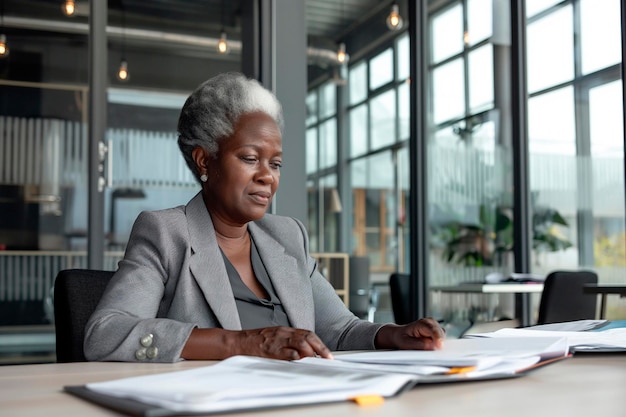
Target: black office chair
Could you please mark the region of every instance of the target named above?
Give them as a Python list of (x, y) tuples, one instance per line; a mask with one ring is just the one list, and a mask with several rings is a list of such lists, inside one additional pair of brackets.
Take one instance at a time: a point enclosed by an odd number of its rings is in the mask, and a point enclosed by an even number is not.
[(410, 302), (409, 298), (410, 290), (410, 275), (401, 273), (392, 273), (389, 278), (389, 282), (391, 301), (395, 324), (406, 324), (412, 322), (410, 311)]
[(546, 278), (540, 301), (537, 324), (545, 324), (587, 319), (595, 319), (597, 300), (596, 294), (589, 294), (584, 292), (584, 285), (598, 282), (597, 274), (591, 271), (582, 271), (553, 271)]
[(68, 269), (59, 272), (54, 282), (54, 310), (56, 334), (56, 355), (58, 363), (75, 362), (86, 362), (83, 349), (84, 329), (87, 322), (97, 305), (107, 285), (114, 273), (113, 271), (107, 271), (83, 269)]

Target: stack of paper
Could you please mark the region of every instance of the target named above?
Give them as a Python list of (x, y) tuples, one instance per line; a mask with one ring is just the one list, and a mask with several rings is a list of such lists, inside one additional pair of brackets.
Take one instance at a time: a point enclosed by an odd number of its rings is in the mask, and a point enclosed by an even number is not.
[(356, 353), (336, 353), (336, 359), (309, 358), (291, 362), (244, 356), (235, 356), (213, 365), (189, 370), (121, 379), (65, 388), (68, 392), (107, 407), (128, 413), (130, 409), (141, 415), (170, 415), (192, 413), (213, 413), (352, 400), (359, 401), (365, 398), (380, 398), (395, 396), (417, 384), (426, 383), (512, 377), (548, 361), (567, 356), (568, 346), (565, 338), (545, 337), (541, 338), (487, 338), (446, 340), (442, 351), (372, 351)]
[(516, 337), (528, 339), (534, 338), (559, 337), (566, 339), (571, 351), (622, 351), (626, 350), (626, 327), (609, 328), (605, 330), (599, 325), (605, 325), (606, 321), (583, 320), (577, 321), (529, 327), (527, 328), (506, 328), (498, 330), (494, 332), (471, 334), (464, 336), (471, 338), (507, 338)]
[(65, 387), (71, 393), (92, 400), (96, 399), (100, 404), (122, 411), (127, 404), (124, 399), (137, 401), (150, 411), (140, 413), (147, 415), (168, 415), (163, 410), (169, 410), (175, 413), (209, 413), (283, 406), (344, 401), (367, 395), (386, 397), (394, 396), (415, 385), (415, 378), (407, 374), (389, 374), (337, 369), (307, 365), (298, 366), (291, 362), (246, 356), (235, 356), (220, 362), (215, 365), (188, 370), (88, 384), (84, 387)]
[(318, 358), (306, 358), (298, 361), (322, 366), (412, 374), (418, 376), (418, 383), (447, 380), (444, 378), (432, 378), (439, 375), (446, 376), (453, 375), (462, 376), (466, 378), (503, 377), (520, 373), (544, 361), (567, 356), (569, 348), (566, 337), (529, 338), (511, 337), (492, 339), (479, 338), (475, 339), (447, 339), (442, 350), (432, 351), (403, 350), (399, 351), (375, 351), (336, 355), (335, 360), (331, 361)]

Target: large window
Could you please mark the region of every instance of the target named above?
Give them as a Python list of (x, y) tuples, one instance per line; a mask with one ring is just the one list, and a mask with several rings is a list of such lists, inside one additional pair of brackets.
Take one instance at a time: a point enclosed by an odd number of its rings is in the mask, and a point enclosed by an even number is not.
[[(531, 185), (533, 217), (533, 269), (541, 274), (556, 269), (588, 268), (597, 271), (601, 282), (623, 281), (626, 266), (624, 188), (624, 147), (622, 81), (620, 75), (620, 2), (616, 0), (601, 1), (577, 0), (527, 8), (528, 64), (528, 114)], [(606, 315), (624, 315), (626, 306), (614, 299)]]
[(390, 272), (407, 269), (406, 218), (406, 196), (408, 181), (408, 153), (402, 151), (408, 144), (409, 103), (408, 88), (409, 48), (408, 35), (404, 34), (395, 39), (389, 46), (379, 49), (350, 67), (349, 74), (349, 100), (348, 112), (350, 124), (350, 174), (353, 203), (352, 238), (352, 252), (358, 256), (367, 256), (370, 260), (371, 272), (380, 274), (381, 280), (386, 280)]
[[(429, 253), (427, 262), (429, 285), (454, 285), (462, 281), (482, 281), (489, 272), (516, 273), (514, 254), (519, 237), (514, 236), (516, 189), (513, 182), (520, 178), (513, 150), (518, 151), (517, 132), (512, 131), (513, 121), (520, 116), (528, 131), (521, 141), (529, 159), (523, 182), (528, 183), (530, 272), (544, 275), (555, 269), (594, 269), (603, 283), (623, 278), (626, 266), (623, 130), (619, 0), (526, 0), (525, 38), (526, 113), (512, 115), (512, 100), (518, 81), (514, 80), (511, 24), (490, 0), (454, 0), (433, 2), (428, 11), (428, 34), (425, 43), (427, 105), (424, 119), (427, 125), (426, 154), (427, 170), (420, 180), (426, 181)], [(339, 92), (333, 101), (323, 85), (312, 91), (309, 100), (316, 113), (309, 118), (307, 140), (309, 150), (307, 169), (311, 186), (326, 189), (310, 194), (323, 209), (328, 188), (351, 189), (350, 213), (343, 212), (340, 218), (352, 224), (350, 253), (369, 257), (374, 280), (385, 281), (392, 270), (408, 271), (408, 227), (409, 166), (423, 156), (409, 153), (409, 65), (411, 57), (408, 34), (398, 34), (358, 55), (348, 66), (346, 87), (333, 87)], [(514, 317), (513, 295), (491, 297), (481, 296), (447, 297), (432, 293), (430, 314), (446, 320)], [(324, 240), (327, 217), (318, 215), (310, 223)], [(625, 309), (623, 301), (613, 299), (608, 314), (618, 314)], [(538, 296), (530, 305), (536, 312)]]
[[(544, 275), (555, 269), (592, 269), (597, 271), (602, 283), (623, 279), (626, 265), (625, 240), (623, 116), (622, 82), (620, 76), (620, 1), (593, 2), (589, 0), (545, 1), (527, 0), (526, 41), (528, 104), (523, 118), (527, 119), (529, 163), (528, 170), (531, 249), (531, 272)], [(476, 0), (450, 1), (430, 14), (430, 95), (433, 129), (428, 140), (428, 198), (431, 251), (429, 263), (431, 285), (455, 284), (461, 281), (480, 281), (491, 271), (514, 272), (513, 248), (517, 239), (513, 235), (513, 173), (511, 132), (505, 128), (511, 124), (510, 99), (510, 45), (487, 30), (502, 22), (490, 22), (492, 2)], [(444, 318), (467, 317), (486, 307), (487, 300), (474, 297), (460, 314), (450, 299), (438, 298), (433, 300), (434, 313)], [(491, 318), (505, 317), (512, 313), (510, 302), (502, 298)], [(608, 314), (623, 314), (624, 305), (614, 300)]]
[(307, 106), (306, 163), (308, 199), (308, 222), (307, 227), (310, 239), (311, 252), (338, 252), (338, 219), (342, 211), (341, 200), (338, 190), (337, 177), (338, 149), (337, 102), (337, 85), (332, 82), (327, 82), (307, 93)]
[[(433, 129), (428, 140), (428, 200), (431, 250), (429, 259), (430, 283), (434, 285), (454, 284), (461, 281), (480, 280), (490, 271), (511, 268), (512, 259), (507, 253), (512, 247), (511, 224), (498, 222), (499, 217), (512, 211), (511, 176), (504, 173), (511, 168), (510, 140), (497, 129), (510, 115), (497, 111), (495, 105), (494, 55), (500, 51), (491, 41), (491, 22), (485, 23), (486, 18), (491, 19), (491, 2), (475, 1), (454, 2), (447, 7), (432, 13), (430, 32), (432, 47), (429, 63), (430, 68)], [(479, 6), (482, 13), (476, 12)]]
[[(308, 226), (313, 250), (336, 250), (339, 236), (336, 232), (338, 214), (332, 210), (338, 206), (332, 203), (338, 195), (339, 186), (338, 179), (343, 177), (352, 191), (350, 198), (351, 213), (341, 212), (342, 219), (350, 223), (352, 230), (347, 250), (354, 256), (369, 257), (371, 272), (386, 281), (390, 272), (406, 269), (408, 265), (407, 246), (406, 208), (408, 184), (408, 154), (406, 150), (409, 134), (409, 35), (403, 34), (350, 63), (347, 73), (347, 91), (330, 81), (309, 91), (307, 102), (307, 171), (309, 182), (309, 217)], [(344, 127), (338, 124), (337, 102), (345, 110)], [(342, 154), (338, 153), (344, 140), (348, 142)], [(340, 139), (338, 132), (346, 132), (346, 139)]]

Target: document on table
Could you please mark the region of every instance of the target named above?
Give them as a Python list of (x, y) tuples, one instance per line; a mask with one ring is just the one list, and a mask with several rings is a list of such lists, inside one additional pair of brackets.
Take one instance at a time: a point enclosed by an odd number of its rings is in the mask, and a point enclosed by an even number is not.
[[(461, 376), (466, 379), (481, 377), (503, 377), (507, 375), (515, 375), (544, 361), (567, 356), (569, 348), (566, 338), (559, 337), (527, 338), (510, 337), (500, 338), (450, 339), (445, 341), (443, 349), (434, 351), (410, 350), (374, 351), (335, 355), (334, 361), (318, 358), (305, 358), (295, 362), (313, 364), (330, 367), (411, 374), (418, 377), (418, 383), (435, 382), (457, 379)], [(455, 374), (455, 378), (448, 377)]]
[(126, 412), (129, 398), (146, 406), (138, 415), (174, 415), (190, 413), (213, 413), (343, 401), (374, 396), (381, 398), (394, 396), (415, 385), (415, 377), (409, 374), (377, 373), (369, 371), (336, 369), (302, 364), (297, 366), (292, 362), (245, 356), (235, 356), (210, 366), (188, 370), (120, 379), (106, 382), (91, 383), (81, 387), (65, 387), (68, 392), (111, 408)]
[(445, 341), (443, 349), (435, 351), (373, 351), (354, 353), (336, 353), (335, 359), (309, 358), (292, 362), (245, 356), (235, 356), (213, 365), (188, 370), (134, 377), (65, 388), (67, 392), (101, 405), (128, 414), (147, 416), (168, 416), (195, 413), (205, 414), (353, 400), (359, 403), (397, 395), (417, 384), (514, 377), (542, 364), (568, 355), (567, 339), (561, 337), (527, 338), (501, 338), (452, 339)]
[[(476, 338), (501, 338), (520, 337), (527, 338), (562, 337), (566, 338), (571, 350), (575, 352), (580, 351), (587, 351), (591, 352), (596, 351), (626, 351), (626, 328), (622, 327), (618, 328), (608, 328), (606, 331), (596, 327), (600, 323), (590, 322), (586, 320), (579, 324), (578, 321), (524, 328), (507, 328), (498, 330), (494, 332), (471, 334), (466, 335), (465, 337)], [(578, 328), (579, 326), (586, 327), (585, 331), (553, 330), (551, 329), (559, 329)]]

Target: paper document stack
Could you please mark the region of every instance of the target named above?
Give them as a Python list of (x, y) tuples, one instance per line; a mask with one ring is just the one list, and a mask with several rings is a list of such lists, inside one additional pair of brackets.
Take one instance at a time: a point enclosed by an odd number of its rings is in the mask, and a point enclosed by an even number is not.
[(444, 382), (462, 378), (466, 379), (492, 377), (502, 378), (518, 374), (546, 361), (567, 356), (569, 348), (566, 338), (560, 337), (526, 338), (509, 337), (494, 339), (451, 339), (446, 341), (443, 349), (436, 351), (416, 351), (412, 350), (390, 351), (376, 351), (335, 355), (335, 360), (331, 361), (318, 358), (305, 358), (297, 361), (329, 367), (399, 373), (408, 373), (416, 376), (417, 383)]
[(373, 373), (309, 366), (297, 366), (290, 362), (246, 356), (235, 356), (211, 366), (162, 374), (128, 378), (106, 382), (88, 384), (86, 387), (91, 391), (115, 397), (128, 398), (176, 412), (197, 412), (208, 413), (303, 404), (343, 401), (367, 394), (374, 394), (384, 397), (393, 396), (414, 385), (414, 379), (410, 375)]
[(587, 351), (591, 352), (626, 351), (626, 327), (611, 327), (606, 320), (581, 320), (579, 321), (559, 323), (537, 326), (533, 326), (526, 328), (506, 328), (498, 330), (494, 332), (471, 334), (464, 336), (471, 338), (505, 338), (518, 337), (527, 339), (532, 338), (558, 337), (566, 338), (572, 352), (578, 352)]
[(193, 413), (214, 413), (343, 401), (375, 397), (380, 399), (397, 395), (417, 384), (479, 379), (512, 377), (547, 362), (567, 356), (568, 346), (565, 338), (546, 337), (542, 338), (487, 338), (447, 340), (442, 351), (372, 351), (356, 353), (337, 353), (334, 360), (309, 358), (291, 362), (244, 356), (235, 356), (212, 365), (189, 370), (127, 378), (78, 386), (65, 387), (66, 391), (109, 408), (126, 413), (163, 416)]
[(355, 370), (349, 371), (303, 364), (297, 365), (292, 362), (248, 356), (235, 356), (212, 365), (194, 369), (94, 383), (78, 387), (65, 387), (66, 391), (110, 408), (126, 411), (131, 399), (135, 414), (164, 416), (191, 413), (218, 413), (237, 410), (248, 410), (297, 405), (356, 400), (361, 396), (391, 397), (415, 385), (415, 378), (409, 374), (379, 373)]

